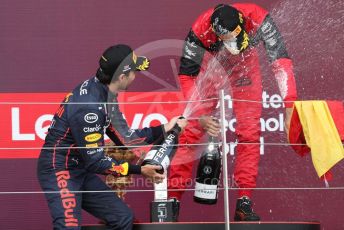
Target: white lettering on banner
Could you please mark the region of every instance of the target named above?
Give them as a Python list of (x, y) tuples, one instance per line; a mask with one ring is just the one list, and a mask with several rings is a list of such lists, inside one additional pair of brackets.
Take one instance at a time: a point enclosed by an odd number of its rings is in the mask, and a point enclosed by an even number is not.
[(12, 140), (35, 140), (35, 135), (30, 133), (25, 134), (21, 133), (20, 132), (20, 119), (19, 112), (20, 112), (19, 108), (16, 107), (11, 109), (12, 125)]
[[(138, 129), (140, 126), (140, 125), (142, 121), (142, 125), (141, 127), (145, 128), (146, 127), (150, 127), (152, 121), (157, 121), (161, 123), (162, 124), (164, 124), (168, 122), (168, 119), (163, 115), (159, 113), (155, 113), (149, 114), (143, 119), (143, 113), (138, 113), (134, 115), (133, 121), (131, 127), (131, 129)], [(124, 119), (126, 119), (124, 115)]]
[(270, 108), (270, 105), (273, 108), (279, 108), (283, 105), (284, 108), (283, 101), (283, 100), (281, 96), (277, 94), (274, 94), (270, 96), (266, 91), (263, 91), (262, 95), (263, 107), (264, 108)]
[[(15, 145), (26, 145), (26, 143), (44, 140), (48, 129), (48, 123), (53, 118), (53, 114), (48, 114), (44, 111), (50, 111), (53, 106), (39, 107), (39, 109), (32, 112), (28, 110), (26, 106), (18, 106), (14, 105), (8, 107), (7, 112), (11, 118), (7, 125), (7, 129), (12, 135), (4, 141), (10, 141)], [(260, 105), (262, 105), (263, 110), (267, 110), (269, 115), (265, 116), (265, 111), (263, 112), (264, 117), (260, 119), (260, 128), (263, 136), (268, 132), (271, 132), (279, 134), (284, 131), (284, 113), (280, 110), (284, 107), (282, 97), (278, 94), (274, 94), (263, 90), (261, 97), (264, 102)], [(175, 107), (175, 105), (171, 105), (155, 108), (153, 104), (154, 109), (143, 106), (138, 106), (131, 109), (126, 109), (127, 115), (130, 115), (130, 122), (129, 127), (132, 129), (137, 129), (151, 126), (156, 123), (167, 123), (171, 115), (170, 113), (176, 109), (182, 113), (182, 106)], [(97, 125), (96, 127), (97, 114), (87, 114), (91, 116), (86, 116), (86, 120), (91, 123), (82, 128), (81, 132), (90, 133), (101, 131)], [(227, 115), (232, 115), (231, 113), (235, 103), (230, 95), (226, 95), (225, 98), (226, 99), (225, 104)], [(225, 122), (225, 126), (228, 131), (235, 132), (236, 125), (236, 121), (235, 117), (229, 117)], [(227, 142), (233, 141), (228, 146), (228, 151), (233, 155), (235, 151), (235, 141), (232, 139)], [(260, 154), (264, 154), (264, 147), (262, 144), (265, 138), (260, 136)], [(88, 89), (84, 86), (88, 83), (84, 83), (83, 89)], [(252, 104), (252, 103), (247, 102), (248, 107)], [(109, 139), (105, 134), (104, 138), (107, 140)], [(277, 136), (282, 138), (282, 135)], [(130, 135), (131, 131), (127, 134)]]
[[(140, 127), (140, 123), (141, 123), (143, 117), (143, 113), (139, 113), (135, 114), (131, 127), (131, 129), (138, 129)], [(126, 119), (124, 114), (123, 113), (123, 118)]]
[[(260, 127), (262, 132), (284, 132), (284, 113), (279, 113), (277, 118), (275, 117), (264, 118), (260, 118)], [(278, 109), (284, 107), (283, 99), (279, 94), (275, 94), (269, 95), (266, 91), (262, 91), (262, 101), (263, 101), (262, 105), (263, 109)], [(235, 127), (237, 121), (235, 117), (224, 122), (226, 132), (228, 129), (232, 132), (235, 132)], [(229, 155), (234, 155), (236, 146), (238, 145), (238, 140), (233, 141), (235, 142), (231, 142), (225, 146), (225, 152), (231, 154)], [(226, 109), (231, 110), (233, 109), (233, 103), (231, 95), (225, 95)], [(260, 155), (264, 155), (264, 137), (260, 136)], [(217, 108), (219, 108), (219, 104), (218, 102)]]
[[(36, 135), (42, 140), (44, 140), (47, 132), (50, 126), (50, 124), (53, 119), (54, 115), (50, 114), (44, 114), (38, 117), (34, 125), (34, 132), (30, 133), (22, 133), (20, 127), (20, 122), (23, 118), (20, 117), (20, 108), (16, 107), (11, 107), (11, 121), (12, 141), (36, 141)], [(145, 118), (143, 113), (138, 113), (134, 115), (133, 122), (130, 129), (137, 129), (141, 127), (147, 127), (151, 126), (151, 122), (157, 121), (163, 124), (168, 122), (167, 118), (163, 115), (159, 113), (148, 114)], [(97, 123), (96, 127), (84, 127), (83, 130), (86, 133), (98, 132), (101, 128)], [(93, 116), (87, 116), (88, 114), (86, 116), (89, 121), (93, 122), (98, 119), (97, 115)], [(107, 140), (109, 139), (107, 135), (104, 135), (104, 139)], [(46, 121), (48, 125), (44, 126), (44, 124)]]
[[(236, 119), (234, 118), (235, 119), (231, 119), (228, 123), (228, 124), (230, 131), (235, 132), (234, 124), (236, 123)], [(227, 127), (226, 130), (227, 132)]]
[[(270, 96), (266, 91), (263, 91), (262, 94), (262, 99), (263, 103), (262, 104), (263, 108), (279, 108), (284, 107), (283, 101), (282, 97), (278, 94), (274, 94)], [(229, 109), (233, 109), (233, 101), (231, 96), (229, 95), (225, 95), (225, 103), (227, 103), (227, 106), (225, 106)], [(219, 108), (220, 104), (220, 102), (218, 102), (216, 108)]]
[[(12, 140), (20, 140), (31, 141), (35, 140), (35, 135), (34, 133), (30, 133), (24, 134), (20, 133), (20, 116), (19, 112), (20, 112), (19, 108), (15, 107), (11, 109), (12, 113)], [(35, 124), (35, 131), (37, 136), (43, 140), (44, 140), (50, 124), (43, 126), (44, 123), (52, 120), (54, 115), (48, 114), (40, 116), (36, 121)]]
[(261, 118), (260, 120), (261, 124), (261, 131), (267, 131), (274, 132), (278, 130), (282, 132), (284, 131), (284, 117), (283, 113), (280, 113), (279, 115), (279, 119), (274, 118), (270, 118), (265, 121), (265, 120)]
[(52, 120), (53, 119), (53, 115), (49, 114), (47, 114), (39, 117), (35, 123), (35, 131), (37, 135), (40, 139), (44, 140), (46, 135), (48, 131), (50, 122), (45, 126), (43, 126), (44, 123)]
[[(233, 107), (233, 101), (231, 96), (229, 95), (225, 95), (224, 99), (225, 101), (226, 104), (227, 102), (227, 107), (228, 109), (232, 109)], [(216, 109), (219, 109), (220, 107), (220, 102), (219, 100), (216, 106)]]
[[(283, 132), (284, 130), (284, 115), (285, 114), (281, 113), (278, 115), (278, 119), (276, 118), (269, 118), (265, 120), (264, 118), (260, 118), (261, 130), (263, 132), (267, 131), (272, 132), (279, 131)], [(230, 120), (225, 120), (225, 130), (227, 131), (228, 129), (228, 127), (231, 132), (235, 132), (235, 125), (237, 121), (236, 118), (234, 118)]]
[(162, 124), (164, 124), (168, 122), (167, 118), (163, 115), (158, 113), (153, 113), (146, 116), (147, 117), (143, 120), (142, 125), (142, 127), (148, 127), (152, 126), (150, 125), (152, 121), (156, 120), (160, 122)]
[(276, 94), (275, 94), (271, 96), (270, 99), (270, 103), (272, 108), (280, 108), (282, 105), (282, 101), (283, 101), (280, 95)]

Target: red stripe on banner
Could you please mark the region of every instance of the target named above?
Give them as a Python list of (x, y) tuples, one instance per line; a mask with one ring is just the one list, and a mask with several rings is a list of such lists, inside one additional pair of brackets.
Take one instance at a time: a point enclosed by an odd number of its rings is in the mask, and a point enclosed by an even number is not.
[[(60, 103), (64, 98), (66, 93), (0, 93), (0, 112), (1, 116), (0, 123), (1, 130), (0, 135), (0, 159), (37, 158), (44, 143), (44, 139), (54, 114), (59, 111), (61, 112), (65, 109), (60, 108)], [(185, 104), (175, 103), (153, 103), (156, 102), (171, 102), (184, 100), (181, 92), (128, 92), (126, 93), (121, 93), (119, 97), (119, 102), (129, 102), (134, 104), (121, 104), (120, 108), (127, 120), (129, 127), (135, 129), (150, 126), (155, 126), (165, 122), (174, 116), (181, 115)], [(154, 102), (152, 103), (136, 104), (134, 102)]]

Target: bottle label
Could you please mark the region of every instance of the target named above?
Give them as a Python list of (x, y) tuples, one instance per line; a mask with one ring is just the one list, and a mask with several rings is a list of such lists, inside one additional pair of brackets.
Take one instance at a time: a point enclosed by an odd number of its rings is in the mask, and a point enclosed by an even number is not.
[(163, 182), (158, 184), (154, 184), (154, 201), (165, 200), (167, 200), (168, 196), (167, 188), (167, 184), (166, 171), (165, 172), (165, 179), (164, 177)]
[[(145, 159), (143, 160), (150, 160), (156, 163), (161, 165), (166, 171), (169, 166), (170, 164), (170, 161), (169, 156), (165, 155), (162, 159), (159, 154), (161, 152), (159, 152), (156, 150), (152, 150), (147, 153)], [(157, 157), (158, 155), (160, 156), (158, 157)]]
[(195, 189), (195, 191), (194, 196), (199, 198), (206, 199), (216, 199), (217, 197), (217, 185), (212, 185), (204, 184), (196, 182)]

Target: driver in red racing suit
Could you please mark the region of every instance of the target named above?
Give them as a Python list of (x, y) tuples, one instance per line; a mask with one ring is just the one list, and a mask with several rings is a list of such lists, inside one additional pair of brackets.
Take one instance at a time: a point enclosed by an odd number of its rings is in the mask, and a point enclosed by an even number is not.
[[(233, 99), (233, 108), (237, 119), (236, 132), (238, 139), (237, 154), (234, 172), (234, 178), (238, 187), (243, 189), (239, 191), (234, 220), (239, 221), (257, 221), (261, 218), (253, 212), (251, 198), (252, 189), (256, 187), (256, 178), (258, 173), (259, 151), (259, 144), (249, 144), (253, 143), (259, 143), (260, 129), (260, 119), (262, 107), (261, 103), (251, 103), (247, 101), (262, 101), (262, 84), (257, 49), (259, 42), (263, 42), (282, 97), (285, 102), (286, 110), (286, 124), (289, 124), (292, 103), (297, 97), (292, 61), (289, 57), (282, 37), (276, 25), (266, 10), (254, 4), (243, 4), (239, 3), (230, 5), (221, 4), (202, 13), (194, 23), (185, 41), (180, 67), (179, 76), (181, 88), (186, 99), (190, 99), (198, 80), (197, 76), (205, 73), (209, 60), (221, 50), (226, 50), (227, 60), (225, 64), (229, 70), (226, 78), (229, 82)], [(218, 136), (220, 130), (218, 125), (209, 114), (216, 107), (216, 101), (207, 108), (199, 111), (192, 117), (200, 117), (199, 121), (190, 121), (184, 132), (180, 137), (180, 146), (171, 165), (169, 179), (169, 197), (180, 200), (187, 183), (192, 175), (192, 168), (196, 157), (194, 146), (183, 146), (183, 144), (194, 144), (199, 142), (206, 130), (209, 135)], [(218, 97), (218, 92), (210, 87), (213, 83), (209, 81), (201, 90), (210, 93), (214, 97)]]

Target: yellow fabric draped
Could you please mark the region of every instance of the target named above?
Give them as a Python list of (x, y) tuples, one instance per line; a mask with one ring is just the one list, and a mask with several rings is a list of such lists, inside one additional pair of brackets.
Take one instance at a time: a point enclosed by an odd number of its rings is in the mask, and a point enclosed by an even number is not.
[(328, 171), (337, 163), (344, 158), (344, 148), (327, 104), (326, 101), (298, 101), (294, 103), (295, 109), (296, 109), (299, 116), (302, 127), (307, 145), (310, 147), (313, 164), (318, 175), (320, 177)]

